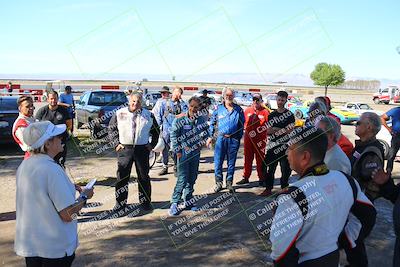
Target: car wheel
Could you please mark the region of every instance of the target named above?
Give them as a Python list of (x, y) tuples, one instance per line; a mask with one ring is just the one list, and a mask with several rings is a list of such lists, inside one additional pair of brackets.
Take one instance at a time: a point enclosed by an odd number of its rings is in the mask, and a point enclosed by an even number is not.
[(379, 98), (374, 98), (373, 100), (375, 104), (380, 104), (380, 102)]
[(384, 159), (387, 160), (389, 156), (390, 147), (388, 143), (385, 141), (378, 139), (378, 141), (382, 144), (384, 151)]
[(386, 104), (387, 105), (391, 102), (389, 101), (383, 102)]
[(296, 109), (298, 110), (295, 110), (295, 114), (294, 112), (295, 118), (299, 119), (303, 119), (304, 116), (302, 111), (300, 109)]

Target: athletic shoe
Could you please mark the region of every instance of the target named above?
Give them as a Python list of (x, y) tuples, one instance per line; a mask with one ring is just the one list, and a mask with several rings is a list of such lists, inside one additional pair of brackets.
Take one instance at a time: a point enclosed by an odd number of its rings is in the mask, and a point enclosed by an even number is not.
[(249, 179), (243, 178), (243, 179), (239, 181), (235, 184), (240, 185), (248, 184), (249, 183)]
[(168, 212), (168, 215), (171, 216), (177, 216), (179, 213), (178, 207), (177, 203), (172, 203)]
[(214, 188), (214, 192), (216, 193), (220, 192), (223, 188), (222, 186), (222, 182), (217, 182)]
[(227, 181), (226, 183), (226, 187), (229, 191), (230, 193), (234, 193), (235, 191), (234, 187), (233, 189), (232, 181)]

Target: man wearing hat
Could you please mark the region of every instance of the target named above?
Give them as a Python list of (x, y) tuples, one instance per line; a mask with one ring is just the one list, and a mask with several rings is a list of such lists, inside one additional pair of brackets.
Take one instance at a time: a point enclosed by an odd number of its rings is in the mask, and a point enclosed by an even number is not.
[(261, 94), (253, 94), (253, 104), (244, 111), (245, 118), (245, 122), (244, 147), (244, 166), (243, 179), (236, 183), (240, 185), (249, 183), (249, 177), (251, 176), (252, 168), (252, 163), (255, 155), (256, 160), (257, 172), (259, 180), (259, 185), (262, 186), (264, 185), (264, 177), (262, 173), (263, 159), (265, 155), (265, 151), (267, 135), (267, 124), (269, 113), (269, 111), (262, 106), (262, 98)]
[(210, 97), (207, 96), (207, 95), (209, 91), (206, 89), (205, 88), (202, 92), (202, 94), (199, 98), (201, 102), (201, 106), (200, 110), (207, 110), (210, 105), (212, 104), (211, 101)]
[(64, 90), (64, 93), (60, 94), (59, 100), (58, 101), (58, 105), (60, 105), (66, 107), (70, 116), (72, 122), (71, 125), (71, 135), (73, 132), (73, 124), (74, 126), (73, 120), (75, 117), (75, 106), (72, 91), (72, 87), (70, 86), (66, 86)]
[[(165, 143), (165, 147), (162, 153), (162, 160), (163, 168), (159, 175), (164, 175), (168, 174), (168, 161), (170, 150), (171, 143), (170, 139), (170, 135), (172, 124), (175, 118), (180, 117), (182, 113), (186, 113), (188, 111), (188, 107), (186, 103), (181, 98), (183, 91), (180, 87), (175, 87), (171, 95), (171, 97), (169, 100), (166, 96), (170, 94), (169, 88), (165, 85), (160, 92), (162, 94), (162, 98), (157, 101), (152, 111), (159, 125), (162, 125), (162, 136)], [(174, 162), (174, 171), (176, 174), (176, 158), (173, 154)]]

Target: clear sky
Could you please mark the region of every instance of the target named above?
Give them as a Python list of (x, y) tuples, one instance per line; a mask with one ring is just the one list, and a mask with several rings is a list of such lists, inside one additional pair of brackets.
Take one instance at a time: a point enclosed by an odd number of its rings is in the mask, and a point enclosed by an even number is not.
[(364, 1), (326, 0), (252, 0), (128, 1), (109, 0), (29, 1), (0, 1), (1, 15), (0, 31), (3, 37), (0, 43), (0, 74), (52, 73), (70, 73), (81, 74), (83, 78), (95, 78), (112, 77), (112, 73), (132, 73), (177, 75), (183, 79), (199, 74), (220, 73), (296, 73), (308, 75), (319, 61), (340, 64), (348, 76), (399, 79), (400, 55), (396, 48), (400, 46), (400, 0)]

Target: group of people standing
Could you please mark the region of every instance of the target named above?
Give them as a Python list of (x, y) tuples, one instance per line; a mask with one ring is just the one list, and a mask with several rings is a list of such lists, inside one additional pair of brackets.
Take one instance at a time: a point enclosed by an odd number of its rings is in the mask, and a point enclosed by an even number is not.
[[(364, 242), (375, 224), (376, 212), (373, 203), (378, 197), (386, 197), (397, 204), (400, 189), (394, 185), (391, 175), (395, 156), (400, 145), (400, 107), (381, 116), (367, 111), (356, 124), (355, 134), (361, 139), (355, 141), (355, 146), (341, 133), (340, 122), (330, 111), (330, 99), (319, 96), (310, 107), (309, 116), (304, 126), (296, 128), (294, 115), (285, 107), (288, 95), (284, 90), (277, 93), (278, 110), (271, 112), (263, 103), (261, 94), (253, 94), (253, 104), (244, 110), (234, 102), (235, 90), (225, 87), (222, 93), (223, 101), (209, 114), (208, 108), (211, 102), (206, 93), (201, 97), (191, 97), (187, 102), (182, 99), (182, 89), (176, 86), (171, 93), (168, 87), (164, 86), (161, 91), (162, 95), (151, 112), (142, 106), (143, 96), (138, 92), (130, 93), (127, 107), (115, 111), (108, 128), (117, 154), (117, 182), (115, 188), (116, 204), (112, 211), (122, 215), (129, 212), (128, 189), (132, 166), (135, 162), (140, 203), (143, 210), (151, 212), (151, 185), (149, 173), (149, 153), (160, 141), (165, 145), (162, 154), (163, 167), (159, 175), (168, 174), (168, 160), (172, 157), (176, 181), (168, 214), (175, 217), (183, 210), (199, 210), (193, 198), (194, 188), (199, 170), (201, 147), (214, 147), (215, 184), (214, 193), (224, 189), (222, 166), (226, 158), (227, 166), (225, 188), (234, 194), (233, 179), (241, 140), (244, 135), (244, 166), (243, 177), (237, 185), (249, 184), (254, 157), (257, 165), (258, 185), (266, 188), (260, 195), (264, 197), (272, 195), (277, 165), (281, 167), (280, 191), (276, 199), (275, 216), (270, 236), (272, 244), (272, 257), (276, 266), (338, 266), (339, 249), (344, 249), (350, 266), (368, 266), (368, 261)], [(15, 247), (17, 254), (25, 257), (27, 266), (49, 265), (71, 266), (77, 244), (76, 222), (74, 218), (89, 197), (93, 197), (93, 189), (85, 189), (72, 184), (65, 173), (66, 143), (68, 131), (72, 131), (73, 105), (67, 95), (65, 104), (60, 103), (57, 92), (51, 91), (48, 95), (48, 105), (42, 108), (33, 116), (33, 99), (23, 95), (18, 101), (20, 115), (13, 126), (13, 137), (25, 152), (25, 159), (17, 170), (17, 233)], [(392, 133), (392, 149), (387, 169), (384, 173), (384, 150), (376, 136), (383, 123)], [(40, 229), (49, 221), (64, 234), (55, 236)], [(290, 228), (277, 222), (286, 216), (296, 214)], [(400, 266), (400, 242), (396, 242), (394, 265)], [(299, 176), (299, 180), (289, 186), (289, 179), (293, 169)], [(311, 203), (317, 194), (324, 196), (317, 206)], [(39, 211), (33, 220), (29, 216), (31, 210)], [(392, 117), (392, 129), (385, 123)], [(31, 240), (45, 240), (41, 246)], [(400, 216), (395, 212), (395, 222), (400, 220)], [(310, 184), (315, 185), (309, 190), (304, 189)], [(74, 198), (77, 190), (80, 197)], [(66, 95), (72, 91), (66, 88)]]

